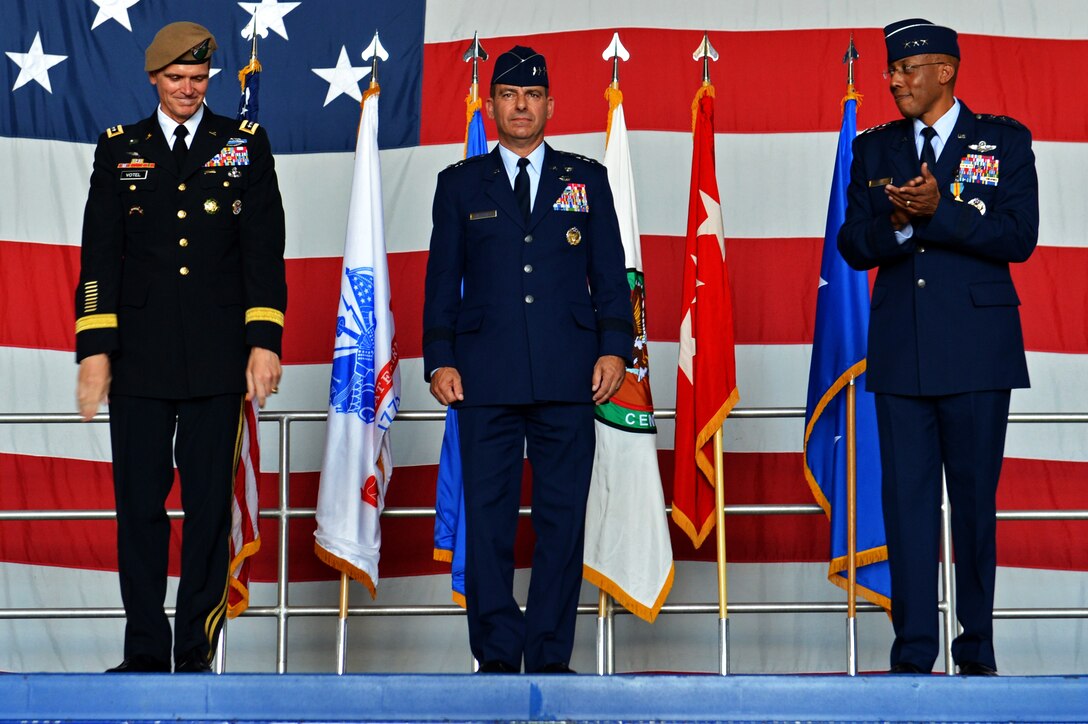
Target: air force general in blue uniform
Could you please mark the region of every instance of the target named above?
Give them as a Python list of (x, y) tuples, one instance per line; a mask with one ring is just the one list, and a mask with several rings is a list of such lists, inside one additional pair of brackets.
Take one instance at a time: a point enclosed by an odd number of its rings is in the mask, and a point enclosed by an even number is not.
[(879, 268), (872, 295), (866, 387), (876, 393), (883, 480), (883, 502), (892, 580), (892, 618), (895, 637), (890, 659), (893, 673), (929, 673), (938, 654), (937, 575), (942, 466), (952, 507), (957, 614), (963, 630), (951, 647), (961, 674), (996, 674), (992, 619), (996, 557), (996, 491), (1001, 468), (1011, 389), (1029, 385), (1016, 292), (1008, 265), (1027, 260), (1036, 245), (1039, 219), (1037, 180), (1029, 130), (1008, 117), (975, 114), (952, 95), (961, 60), (956, 31), (914, 18), (885, 27), (890, 89), (904, 118), (859, 134), (855, 142), (846, 218), (837, 242), (842, 255), (855, 269)]
[[(432, 394), (442, 403), (458, 407), (466, 508), (466, 599), (471, 650), (484, 672), (527, 671), (568, 673), (582, 570), (584, 519), (594, 451), (594, 403), (604, 403), (621, 386), (633, 336), (630, 297), (619, 230), (605, 168), (592, 160), (555, 150), (543, 142), (544, 125), (554, 111), (544, 57), (520, 45), (497, 59), (486, 109), (498, 128), (499, 144), (491, 153), (462, 161), (439, 174), (435, 196), (424, 309), (424, 363)], [(532, 521), (536, 536), (527, 606), (523, 616), (513, 595), (514, 554), (524, 450), (533, 468)]]

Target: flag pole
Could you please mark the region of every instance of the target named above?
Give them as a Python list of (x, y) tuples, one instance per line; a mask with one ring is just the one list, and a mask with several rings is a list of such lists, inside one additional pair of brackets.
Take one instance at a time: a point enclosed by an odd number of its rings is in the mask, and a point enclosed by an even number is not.
[[(724, 480), (722, 464), (723, 450), (723, 431), (720, 425), (713, 435), (714, 463), (715, 518), (717, 560), (719, 616), (718, 636), (719, 644), (719, 674), (724, 676), (729, 674), (729, 635), (726, 558), (726, 543), (724, 513)], [(704, 31), (704, 36), (700, 45), (693, 53), (693, 60), (702, 61), (703, 76), (701, 84), (705, 87), (710, 86), (709, 62), (718, 60), (719, 54), (709, 41), (708, 33)]]
[(597, 675), (609, 675), (614, 673), (614, 661), (612, 641), (614, 614), (613, 599), (603, 588), (599, 589), (596, 648), (597, 658)]
[(722, 462), (723, 454), (723, 429), (719, 427), (714, 434), (715, 512), (719, 614), (719, 674), (724, 676), (729, 673), (727, 590), (726, 561), (726, 541), (724, 511), (724, 479)]
[(856, 387), (855, 380), (852, 376), (846, 388), (846, 420), (847, 446), (846, 450), (847, 470), (847, 518), (848, 604), (847, 626), (848, 648), (848, 675), (857, 676), (857, 627), (856, 610), (857, 588), (857, 456), (856, 425)]
[[(597, 675), (614, 674), (614, 650), (612, 643), (614, 617), (613, 599), (604, 589), (600, 587), (598, 601), (597, 640)], [(619, 60), (629, 60), (630, 55), (619, 39), (618, 32), (615, 32), (608, 47), (602, 52), (602, 58), (612, 64), (611, 82), (608, 87), (614, 91), (619, 91)], [(612, 116), (612, 99), (610, 99), (606, 133), (606, 148), (610, 135)], [(610, 98), (607, 89), (605, 98)]]
[[(846, 451), (847, 515), (848, 612), (847, 617), (848, 665), (848, 675), (856, 676), (858, 672), (857, 631), (856, 605), (857, 601), (857, 434), (856, 411), (856, 389), (855, 378), (851, 376), (846, 391), (846, 423), (847, 445)], [(851, 32), (849, 47), (842, 62), (847, 65), (848, 87), (852, 89), (854, 82), (854, 62), (859, 56), (856, 50)]]
[(340, 579), (339, 596), (339, 610), (336, 671), (338, 675), (346, 674), (347, 634), (349, 591), (349, 577), (347, 573), (343, 572)]

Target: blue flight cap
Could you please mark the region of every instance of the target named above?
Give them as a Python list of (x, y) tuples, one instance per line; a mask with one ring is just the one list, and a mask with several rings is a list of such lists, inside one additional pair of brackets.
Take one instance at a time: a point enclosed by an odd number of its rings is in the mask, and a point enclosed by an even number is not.
[(516, 46), (498, 57), (494, 65), (491, 86), (501, 83), (521, 87), (538, 86), (549, 87), (545, 57), (531, 48), (522, 46)]
[(907, 57), (923, 54), (943, 54), (960, 58), (960, 54), (956, 31), (947, 27), (936, 25), (926, 19), (914, 18), (899, 21), (889, 25), (884, 28), (887, 51), (887, 60), (889, 64)]

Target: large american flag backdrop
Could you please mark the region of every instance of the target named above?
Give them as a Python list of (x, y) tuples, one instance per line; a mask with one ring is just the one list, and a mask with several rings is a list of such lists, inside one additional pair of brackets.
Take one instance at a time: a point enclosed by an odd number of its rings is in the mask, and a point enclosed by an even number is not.
[[(26, 413), (75, 411), (72, 299), (93, 144), (104, 128), (150, 116), (156, 97), (142, 69), (144, 47), (165, 22), (187, 18), (211, 27), (219, 42), (207, 103), (220, 114), (233, 115), (238, 96), (237, 71), (250, 57), (244, 31), (256, 7), (262, 75), (260, 120), (271, 136), (286, 208), (289, 299), (284, 347), (285, 375), (271, 410), (325, 410), (360, 92), (366, 85), (361, 54), (377, 30), (391, 57), (378, 67), (382, 91), (380, 138), (389, 265), (404, 382), (402, 410), (436, 409), (422, 380), (420, 352), (422, 292), (435, 175), (463, 154), (469, 66), (460, 60), (475, 30), (492, 58), (518, 42), (547, 55), (557, 109), (548, 129), (552, 145), (598, 158), (603, 154), (610, 64), (600, 57), (616, 30), (632, 56), (620, 69), (640, 213), (655, 404), (673, 407), (691, 136), (691, 101), (703, 71), (691, 56), (706, 30), (721, 59), (710, 68), (716, 91), (717, 166), (735, 308), (740, 407), (804, 407), (827, 198), (845, 85), (844, 51), (854, 33), (862, 128), (898, 117), (880, 75), (884, 54), (881, 26), (897, 18), (890, 4), (796, 0), (717, 0), (554, 3), (321, 0), (192, 3), (185, 0), (4, 0), (0, 13), (0, 411)], [(908, 12), (959, 29), (964, 62), (956, 94), (978, 111), (1012, 115), (1034, 131), (1042, 214), (1039, 248), (1014, 274), (1020, 294), (1033, 388), (1013, 394), (1013, 411), (1088, 411), (1088, 211), (1082, 181), (1088, 153), (1088, 3), (920, 0)], [(113, 522), (0, 522), (0, 604), (4, 607), (118, 606)], [(104, 425), (0, 425), (0, 510), (112, 507), (108, 436)], [(841, 600), (841, 591), (826, 582), (827, 522), (822, 516), (732, 517), (727, 521), (733, 601)], [(1056, 521), (1000, 523), (998, 605), (1082, 606), (1088, 585), (1088, 524)], [(1088, 436), (1083, 425), (1012, 425), (999, 497), (1001, 509), (1088, 508)], [(727, 503), (812, 502), (801, 466), (802, 419), (728, 422), (725, 426)], [(733, 671), (832, 671), (846, 668), (839, 617), (743, 615), (734, 622)], [(467, 670), (468, 656), (462, 619), (355, 618), (350, 667), (355, 670)], [(120, 622), (0, 621), (0, 670), (94, 670), (120, 659)], [(622, 616), (617, 624), (619, 670), (715, 670), (717, 653), (710, 616), (664, 616), (653, 626)], [(378, 604), (449, 602), (447, 565), (432, 561), (431, 520), (385, 519)], [(1003, 672), (1083, 672), (1088, 666), (1084, 623), (999, 621), (997, 647)], [(432, 506), (442, 424), (398, 421), (392, 431), (396, 462), (387, 505)], [(290, 525), (291, 604), (335, 605), (334, 573), (312, 555), (313, 520), (297, 519)], [(314, 506), (324, 426), (296, 424), (290, 457), (292, 506)], [(672, 536), (679, 567), (670, 602), (714, 600), (713, 545), (694, 551), (685, 536)], [(271, 670), (275, 633), (271, 620), (245, 617), (231, 623), (230, 670)], [(335, 625), (330, 618), (292, 622), (290, 669), (331, 670)], [(276, 526), (262, 520), (262, 549), (254, 559), (254, 606), (274, 602)], [(885, 669), (890, 625), (881, 614), (862, 616), (862, 669)], [(262, 506), (275, 505), (276, 433), (264, 425)], [(667, 499), (671, 499), (672, 424), (661, 420), (659, 442)], [(581, 624), (574, 667), (593, 669), (591, 618)]]

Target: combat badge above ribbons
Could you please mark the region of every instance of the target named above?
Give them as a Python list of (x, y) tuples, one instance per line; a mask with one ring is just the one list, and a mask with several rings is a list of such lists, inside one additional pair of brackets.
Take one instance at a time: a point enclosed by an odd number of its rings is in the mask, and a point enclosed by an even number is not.
[[(224, 147), (203, 166), (208, 167), (246, 166), (250, 164), (247, 145), (239, 144), (232, 145), (228, 141), (228, 145)], [(230, 139), (233, 141), (242, 139)]]
[(585, 213), (589, 211), (585, 184), (568, 183), (562, 194), (553, 204), (553, 210), (560, 211), (564, 211), (581, 212)]

